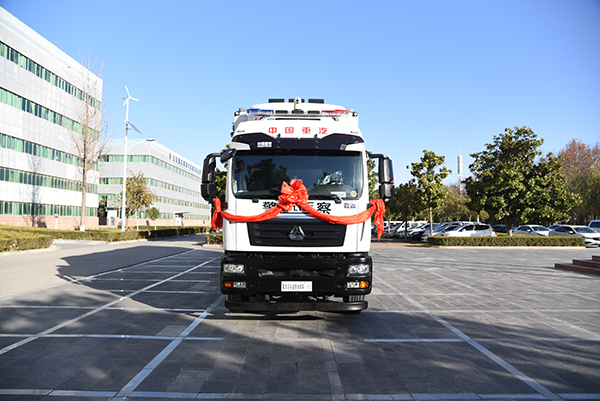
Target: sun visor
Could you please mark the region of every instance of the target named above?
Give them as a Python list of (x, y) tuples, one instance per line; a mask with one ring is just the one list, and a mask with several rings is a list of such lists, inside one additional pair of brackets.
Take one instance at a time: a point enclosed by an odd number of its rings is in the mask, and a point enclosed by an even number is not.
[(247, 134), (239, 134), (233, 137), (232, 142), (236, 142), (248, 144), (251, 149), (311, 149), (334, 150), (345, 150), (346, 146), (351, 144), (364, 143), (363, 139), (360, 135), (332, 134), (319, 138), (312, 137), (310, 138), (281, 138), (275, 137), (262, 133), (249, 133)]

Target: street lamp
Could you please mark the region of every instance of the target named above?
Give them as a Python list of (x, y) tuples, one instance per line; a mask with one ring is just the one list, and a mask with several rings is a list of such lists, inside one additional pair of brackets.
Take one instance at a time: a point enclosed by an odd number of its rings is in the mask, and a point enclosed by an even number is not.
[(122, 217), (121, 227), (122, 225), (121, 231), (125, 231), (126, 215), (125, 216), (126, 210), (126, 184), (127, 170), (126, 166), (127, 160), (127, 151), (134, 146), (138, 145), (142, 143), (151, 142), (155, 141), (155, 138), (149, 138), (143, 141), (136, 142), (132, 143), (128, 148), (127, 143), (127, 135), (126, 133), (125, 148), (124, 146), (123, 174), (122, 197), (122, 214), (121, 219)]

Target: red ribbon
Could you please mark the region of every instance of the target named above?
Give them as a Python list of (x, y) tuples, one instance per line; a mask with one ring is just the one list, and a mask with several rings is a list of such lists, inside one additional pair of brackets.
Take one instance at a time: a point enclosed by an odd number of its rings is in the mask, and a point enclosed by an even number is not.
[(370, 200), (369, 204), (373, 206), (358, 214), (349, 216), (332, 216), (328, 214), (320, 212), (308, 204), (309, 195), (301, 180), (291, 180), (289, 185), (285, 182), (282, 183), (281, 194), (278, 198), (279, 202), (272, 208), (258, 215), (252, 216), (243, 216), (235, 215), (221, 210), (221, 201), (217, 198), (214, 199), (215, 210), (213, 214), (211, 224), (213, 229), (217, 229), (223, 226), (223, 218), (233, 222), (255, 222), (264, 221), (275, 217), (283, 211), (290, 211), (293, 206), (298, 206), (312, 216), (334, 224), (348, 225), (353, 224), (362, 223), (369, 219), (375, 214), (374, 223), (377, 228), (378, 241), (384, 231), (383, 218), (385, 211), (385, 206), (383, 200), (379, 199)]

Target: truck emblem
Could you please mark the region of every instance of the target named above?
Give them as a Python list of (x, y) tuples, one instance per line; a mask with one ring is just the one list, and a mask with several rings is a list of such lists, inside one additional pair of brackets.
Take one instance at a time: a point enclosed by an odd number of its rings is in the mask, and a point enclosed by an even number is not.
[(301, 227), (299, 226), (294, 226), (288, 235), (291, 241), (303, 241), (305, 237), (305, 235)]

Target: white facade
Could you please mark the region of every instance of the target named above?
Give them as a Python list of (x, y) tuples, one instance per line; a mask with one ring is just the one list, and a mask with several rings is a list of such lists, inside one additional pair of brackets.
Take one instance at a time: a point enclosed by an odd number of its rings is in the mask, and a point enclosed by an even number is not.
[[(156, 222), (148, 220), (143, 213), (139, 220), (132, 216), (128, 222), (128, 226), (141, 225), (210, 225), (210, 206), (200, 195), (201, 167), (179, 154), (155, 141), (138, 143), (129, 140), (128, 144), (126, 169), (128, 177), (142, 173), (146, 180), (147, 188), (158, 197), (152, 206), (157, 208), (160, 213), (160, 217)], [(124, 143), (114, 143), (109, 146), (108, 154), (100, 165), (100, 170), (101, 177), (98, 191), (101, 199), (107, 199), (107, 204), (110, 210), (107, 225), (116, 225), (118, 221), (109, 219), (120, 214), (120, 196), (122, 189)]]
[[(80, 186), (81, 174), (72, 137), (78, 130), (78, 117), (85, 106), (82, 93), (87, 92), (98, 101), (102, 102), (102, 80), (5, 10), (0, 8), (0, 224), (27, 225), (38, 225), (52, 227), (73, 228), (78, 227), (82, 201)], [(92, 171), (92, 177), (87, 180), (91, 185), (86, 198), (86, 226), (97, 225), (98, 192), (98, 172)]]

